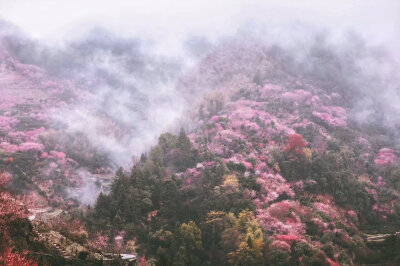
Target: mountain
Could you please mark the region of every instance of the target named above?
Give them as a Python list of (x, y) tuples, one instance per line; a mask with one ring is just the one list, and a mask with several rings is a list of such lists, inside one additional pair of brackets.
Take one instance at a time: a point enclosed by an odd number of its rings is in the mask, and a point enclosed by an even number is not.
[[(142, 56), (143, 63), (131, 61), (132, 49), (121, 57), (119, 49), (111, 49), (116, 43), (102, 46), (96, 41), (88, 42), (99, 49), (112, 50), (112, 54), (123, 60), (123, 71), (135, 73), (140, 81), (133, 86), (121, 76), (121, 83), (115, 83), (115, 72), (111, 69), (104, 80), (93, 74), (92, 68), (76, 63), (67, 76), (52, 73), (48, 68), (57, 57), (50, 57), (46, 64), (21, 56), (21, 50), (10, 49), (10, 43), (4, 39), (0, 47), (0, 108), (1, 204), (0, 221), (2, 262), (16, 258), (27, 263), (78, 264), (95, 264), (110, 257), (115, 262), (129, 257), (144, 265), (361, 265), (375, 264), (397, 265), (399, 261), (399, 229), (400, 217), (399, 192), (400, 170), (396, 120), (389, 124), (393, 103), (381, 104), (386, 98), (371, 88), (379, 85), (387, 96), (391, 91), (385, 87), (391, 76), (379, 79), (358, 66), (367, 60), (386, 58), (360, 45), (358, 53), (352, 45), (340, 51), (317, 38), (302, 55), (259, 39), (240, 35), (221, 42), (198, 56), (196, 65), (183, 71), (162, 69), (176, 64), (164, 59)], [(168, 112), (179, 104), (185, 105), (186, 115), (179, 120), (181, 130), (161, 134), (155, 142), (151, 136), (167, 131), (167, 122), (177, 118), (183, 112)], [(117, 168), (118, 162), (132, 159), (115, 160), (115, 155), (144, 151), (131, 168)], [(153, 78), (156, 84), (174, 82), (174, 89), (146, 91)], [(369, 102), (376, 112), (366, 114), (361, 102)], [(128, 99), (123, 101), (111, 92), (113, 87)], [(118, 47), (129, 47), (134, 43), (117, 40)], [(148, 61), (161, 70), (154, 71), (144, 67)], [(109, 86), (104, 95), (95, 89), (105, 84)], [(128, 149), (109, 149), (109, 142)], [(119, 100), (104, 102), (108, 97)], [(83, 72), (74, 78), (77, 69)], [(83, 119), (78, 125), (75, 117)], [(79, 50), (86, 46), (74, 45)]]
[(118, 172), (109, 195), (100, 195), (94, 209), (88, 213), (88, 225), (110, 236), (123, 234), (126, 240), (133, 238), (141, 245), (138, 252), (155, 259), (161, 265), (329, 265), (356, 265), (382, 263), (397, 264), (399, 209), (398, 175), (399, 171), (398, 152), (390, 130), (380, 124), (366, 125), (356, 120), (354, 105), (347, 97), (351, 94), (356, 97), (360, 94), (357, 89), (343, 93), (344, 82), (337, 75), (338, 83), (321, 76), (294, 73), (295, 66), (286, 66), (291, 61), (280, 52), (252, 41), (231, 40), (222, 44), (204, 58), (194, 69), (181, 79), (181, 90), (192, 90), (193, 94), (203, 88), (206, 94), (198, 103), (191, 114), (193, 123), (187, 135), (184, 129), (177, 135), (167, 133), (160, 136), (158, 143), (128, 173), (122, 170)]

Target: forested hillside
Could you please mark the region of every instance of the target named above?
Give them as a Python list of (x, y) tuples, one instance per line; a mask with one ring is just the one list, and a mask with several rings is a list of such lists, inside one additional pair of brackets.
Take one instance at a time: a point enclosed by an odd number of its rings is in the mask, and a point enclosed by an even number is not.
[(397, 234), (400, 210), (398, 189), (399, 175), (398, 152), (392, 148), (395, 142), (382, 125), (361, 125), (349, 116), (353, 105), (345, 97), (349, 94), (357, 95), (357, 91), (342, 93), (330, 80), (319, 77), (295, 76), (289, 72), (272, 52), (250, 43), (231, 42), (224, 45), (205, 58), (196, 71), (183, 79), (183, 86), (209, 86), (209, 91), (193, 113), (194, 128), (187, 132), (183, 129), (177, 135), (166, 133), (160, 136), (158, 142), (130, 171), (118, 170), (109, 195), (100, 195), (94, 208), (87, 215), (89, 230), (100, 230), (110, 236), (123, 235), (125, 239), (135, 239), (139, 252), (148, 258), (155, 258), (158, 265), (350, 265), (372, 264), (385, 261), (390, 264), (398, 263), (399, 238)]
[[(109, 50), (111, 61), (123, 62), (121, 69), (107, 71), (96, 53), (82, 53), (85, 43), (41, 61), (23, 54), (38, 44), (30, 43), (29, 49), (20, 48), (9, 35), (0, 40), (0, 264), (11, 265), (338, 265), (400, 265), (400, 169), (398, 137), (397, 106), (386, 101), (397, 88), (388, 85), (394, 76), (388, 70), (383, 77), (363, 69), (365, 62), (374, 65), (391, 61), (386, 55), (362, 44), (361, 40), (352, 35), (341, 49), (335, 49), (324, 37), (316, 36), (300, 55), (283, 47), (269, 44), (265, 39), (241, 33), (205, 48), (190, 67), (179, 68), (172, 58), (146, 58), (137, 42), (120, 40), (104, 31), (99, 33), (110, 42), (104, 46), (95, 33), (88, 43), (103, 54)], [(52, 69), (54, 62), (72, 54), (76, 48), (83, 59), (74, 58), (74, 69), (68, 73)], [(172, 91), (159, 86), (151, 92), (152, 80), (156, 84), (175, 81)], [(82, 63), (92, 56), (101, 62), (96, 67)], [(95, 90), (103, 86), (118, 87), (116, 95), (111, 89)], [(91, 73), (87, 76), (73, 77), (80, 71)], [(202, 45), (194, 41), (192, 48)], [(359, 104), (367, 102), (368, 108)]]

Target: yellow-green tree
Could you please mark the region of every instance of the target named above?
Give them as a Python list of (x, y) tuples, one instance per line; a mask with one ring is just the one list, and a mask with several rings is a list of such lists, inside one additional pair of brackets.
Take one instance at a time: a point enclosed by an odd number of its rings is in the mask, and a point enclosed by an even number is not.
[(180, 227), (178, 231), (177, 241), (178, 245), (177, 252), (174, 260), (173, 265), (201, 265), (201, 259), (203, 255), (203, 248), (202, 244), (201, 231), (199, 227), (197, 226), (195, 222), (191, 221), (188, 223), (183, 223)]
[[(262, 230), (260, 225), (257, 219), (255, 218), (254, 213), (248, 210), (243, 210), (238, 216), (235, 220), (234, 226), (223, 233), (222, 238), (222, 242), (232, 245), (234, 243), (238, 243), (235, 250), (227, 254), (228, 262), (232, 265), (262, 265), (264, 260), (263, 252), (265, 244)], [(230, 237), (235, 235), (237, 236), (236, 240)], [(232, 241), (228, 241), (229, 238)]]

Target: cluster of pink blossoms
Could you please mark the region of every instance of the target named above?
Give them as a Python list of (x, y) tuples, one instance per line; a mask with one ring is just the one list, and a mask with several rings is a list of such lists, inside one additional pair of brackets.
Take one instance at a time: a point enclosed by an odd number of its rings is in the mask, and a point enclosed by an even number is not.
[(393, 164), (397, 162), (398, 156), (397, 158), (397, 153), (395, 150), (387, 148), (384, 148), (380, 149), (374, 161), (378, 166), (384, 166)]

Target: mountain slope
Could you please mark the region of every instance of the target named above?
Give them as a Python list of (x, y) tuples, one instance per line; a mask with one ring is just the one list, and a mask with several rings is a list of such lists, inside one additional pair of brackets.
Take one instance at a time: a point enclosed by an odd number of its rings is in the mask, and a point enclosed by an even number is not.
[(399, 170), (398, 152), (394, 149), (390, 131), (379, 125), (362, 126), (353, 117), (352, 103), (347, 100), (341, 90), (333, 85), (319, 82), (320, 77), (294, 74), (285, 67), (284, 59), (262, 46), (234, 40), (218, 47), (182, 80), (181, 89), (205, 90), (206, 94), (192, 113), (193, 124), (188, 135), (182, 129), (178, 136), (167, 133), (160, 136), (158, 144), (150, 150), (130, 172), (118, 171), (109, 195), (100, 195), (94, 209), (88, 215), (89, 227), (113, 236), (123, 235), (127, 240), (133, 238), (140, 244), (139, 252), (156, 258), (159, 265), (179, 264), (196, 265), (345, 265), (373, 263), (397, 264), (399, 212), (398, 174)]
[[(104, 47), (101, 40), (111, 35), (95, 32), (89, 41), (79, 44), (39, 66), (30, 63), (42, 62), (32, 54), (24, 63), (19, 59), (27, 50), (14, 45), (14, 50), (0, 42), (0, 199), (2, 203), (0, 225), (3, 230), (1, 252), (9, 257), (18, 256), (14, 251), (28, 250), (40, 260), (46, 261), (46, 251), (64, 263), (71, 259), (84, 263), (101, 259), (99, 252), (115, 254), (138, 252), (144, 265), (147, 259), (159, 265), (356, 265), (380, 263), (398, 265), (400, 210), (399, 200), (400, 170), (396, 120), (389, 124), (397, 110), (389, 102), (386, 107), (381, 104), (386, 98), (373, 91), (371, 87), (378, 86), (389, 96), (392, 88), (386, 89), (390, 77), (380, 79), (363, 72), (360, 63), (375, 57), (365, 46), (356, 53), (353, 46), (338, 52), (324, 42), (311, 44), (303, 56), (246, 35), (228, 39), (202, 53), (195, 66), (179, 76), (176, 88), (166, 89), (180, 72), (176, 62), (142, 55), (137, 42), (114, 39)], [(113, 168), (117, 162), (133, 161), (128, 157), (142, 149), (189, 105), (189, 113), (179, 121), (184, 127), (178, 134), (166, 133), (160, 135), (157, 145), (148, 148), (129, 171), (121, 168), (113, 175)], [(69, 70), (67, 62), (64, 66), (69, 78), (46, 69), (59, 59), (88, 49), (87, 43), (94, 45), (95, 49)], [(112, 53), (109, 58), (122, 63), (117, 71), (97, 57), (105, 51)], [(80, 248), (66, 253), (61, 247), (63, 241)], [(369, 101), (376, 111), (374, 115), (359, 106)], [(84, 61), (96, 62), (94, 68), (86, 65)], [(130, 75), (136, 74), (139, 82), (133, 82)], [(45, 237), (54, 239), (46, 244)]]

